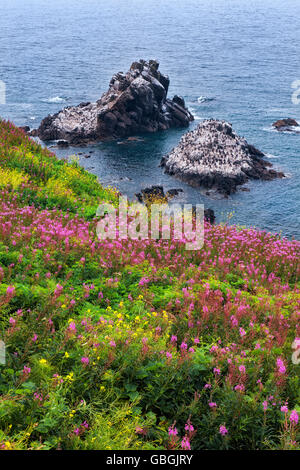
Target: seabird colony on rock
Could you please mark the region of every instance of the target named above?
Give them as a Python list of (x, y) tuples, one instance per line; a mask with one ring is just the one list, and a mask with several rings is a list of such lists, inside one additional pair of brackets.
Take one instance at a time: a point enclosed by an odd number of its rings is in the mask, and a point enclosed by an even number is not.
[(271, 164), (262, 159), (264, 154), (248, 143), (244, 138), (239, 136), (234, 132), (229, 122), (210, 119), (200, 123), (196, 129), (183, 135), (178, 146), (173, 149), (170, 154), (162, 159), (161, 166), (165, 168), (166, 173), (173, 175), (193, 186), (214, 189), (226, 195), (236, 191), (237, 186), (245, 183), (249, 178), (260, 179), (271, 179), (284, 176), (284, 175), (268, 168)]

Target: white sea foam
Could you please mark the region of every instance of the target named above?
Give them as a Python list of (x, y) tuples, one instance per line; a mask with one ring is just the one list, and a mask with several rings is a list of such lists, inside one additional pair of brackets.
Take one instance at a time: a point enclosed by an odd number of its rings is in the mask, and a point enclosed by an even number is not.
[(283, 133), (286, 134), (300, 134), (300, 131), (299, 126), (288, 126), (288, 129), (290, 130), (282, 130), (278, 131), (275, 127), (271, 126), (268, 126), (261, 129), (266, 132), (275, 132), (279, 134)]
[(61, 103), (66, 101), (66, 99), (62, 97), (58, 96), (54, 96), (56, 97), (51, 97), (47, 99), (43, 99), (42, 101), (46, 103)]
[(274, 132), (278, 133), (278, 132), (274, 127), (270, 126), (262, 128), (263, 131), (268, 132)]
[(300, 133), (299, 126), (293, 126), (289, 127), (290, 131), (288, 132), (293, 132), (298, 134)]
[(215, 98), (212, 97), (200, 96), (197, 100), (199, 104), (206, 102), (209, 102), (214, 100)]
[(189, 106), (189, 108), (196, 121), (205, 119), (205, 117), (201, 116), (200, 117), (197, 113), (197, 110), (191, 106)]

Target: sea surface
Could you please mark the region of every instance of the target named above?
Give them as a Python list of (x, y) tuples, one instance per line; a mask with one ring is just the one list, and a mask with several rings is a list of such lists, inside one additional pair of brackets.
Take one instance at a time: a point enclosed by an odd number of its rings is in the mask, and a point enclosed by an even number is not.
[[(300, 0), (37, 0), (0, 0), (0, 78), (6, 85), (6, 104), (0, 104), (0, 116), (17, 124), (37, 127), (43, 117), (56, 112), (64, 106), (97, 100), (107, 89), (111, 76), (117, 71), (127, 71), (133, 61), (140, 59), (158, 59), (161, 71), (169, 75), (171, 82), (169, 95), (181, 94), (196, 118), (191, 129), (201, 120), (211, 117), (230, 121), (237, 132), (268, 155), (275, 168), (286, 172), (287, 178), (270, 182), (250, 182), (247, 186), (251, 192), (238, 192), (227, 199), (211, 198), (166, 174), (159, 167), (160, 158), (176, 146), (186, 129), (173, 130), (143, 136), (143, 141), (127, 143), (120, 141), (100, 144), (85, 149), (71, 148), (54, 152), (60, 157), (81, 153), (80, 162), (85, 168), (99, 176), (100, 182), (117, 187), (131, 198), (143, 187), (160, 183), (165, 189), (182, 188), (184, 193), (180, 200), (191, 203), (201, 203), (215, 210), (219, 222), (223, 221), (256, 227), (299, 239), (300, 223), (300, 134), (273, 131), (271, 125), (277, 118), (292, 117), (300, 121), (300, 105), (292, 103), (292, 83), (300, 78)], [(93, 150), (88, 159), (84, 156)]]

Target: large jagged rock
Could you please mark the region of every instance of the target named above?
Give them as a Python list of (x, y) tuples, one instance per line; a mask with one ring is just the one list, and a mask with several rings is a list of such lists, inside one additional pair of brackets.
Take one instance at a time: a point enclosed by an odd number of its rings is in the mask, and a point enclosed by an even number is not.
[(39, 128), (32, 133), (39, 136), (43, 140), (64, 140), (74, 145), (122, 137), (127, 137), (134, 134), (168, 129), (174, 127), (181, 127), (188, 126), (190, 121), (194, 119), (191, 113), (186, 109), (184, 99), (176, 95), (172, 100), (167, 98), (169, 79), (158, 70), (159, 66), (158, 62), (152, 60), (148, 62), (141, 60), (132, 64), (130, 70), (125, 74), (121, 72), (114, 75), (110, 82), (108, 91), (95, 103), (82, 103), (77, 106), (66, 107), (61, 111), (44, 119)]
[(177, 147), (172, 150), (170, 154), (162, 158), (161, 165), (168, 174), (175, 176), (195, 187), (202, 187), (215, 190), (227, 196), (236, 191), (237, 187), (252, 179), (260, 179), (269, 180), (279, 177), (284, 177), (284, 174), (271, 169), (272, 165), (263, 159), (264, 154), (234, 132), (231, 123), (210, 119), (200, 123), (196, 129), (185, 134)]

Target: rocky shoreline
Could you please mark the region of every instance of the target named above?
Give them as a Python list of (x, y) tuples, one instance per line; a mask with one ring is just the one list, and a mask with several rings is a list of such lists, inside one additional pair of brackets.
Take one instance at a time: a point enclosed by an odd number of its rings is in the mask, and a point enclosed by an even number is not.
[(120, 72), (114, 75), (110, 82), (108, 91), (95, 103), (82, 103), (77, 106), (70, 106), (53, 115), (47, 116), (41, 123), (38, 129), (31, 131), (31, 136), (38, 136), (42, 141), (59, 140), (66, 145), (82, 145), (110, 139), (122, 138), (141, 133), (155, 132), (176, 127), (187, 127), (194, 118), (185, 105), (184, 99), (176, 95), (172, 100), (167, 97), (170, 79), (159, 71), (159, 63), (154, 60), (147, 61), (141, 60), (138, 62), (134, 62), (127, 73)]
[(262, 158), (264, 154), (235, 133), (230, 123), (223, 121), (209, 119), (200, 123), (196, 129), (185, 134), (181, 139), (179, 145), (172, 150), (168, 155), (162, 158), (161, 165), (167, 173), (195, 187), (201, 187), (218, 192), (225, 196), (229, 196), (250, 179), (271, 180), (275, 178), (281, 178), (285, 176), (282, 172), (278, 172), (271, 168), (272, 164)]

